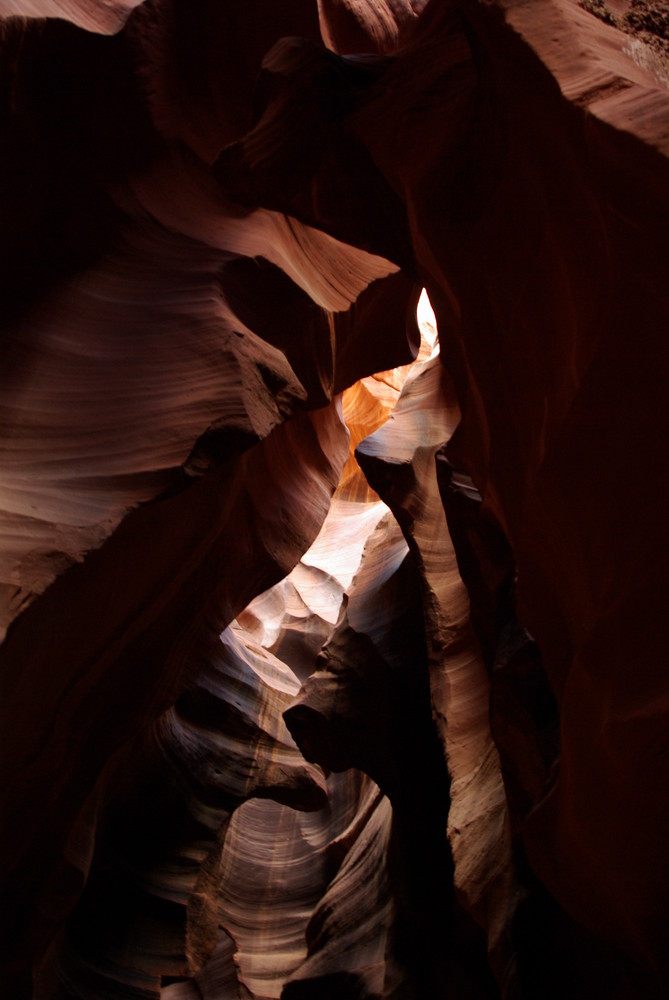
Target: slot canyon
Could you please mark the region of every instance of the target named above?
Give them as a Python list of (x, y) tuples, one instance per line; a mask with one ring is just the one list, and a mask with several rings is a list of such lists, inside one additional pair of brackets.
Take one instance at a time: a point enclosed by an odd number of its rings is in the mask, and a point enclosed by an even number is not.
[(1, 997), (16, 1000), (657, 1000), (669, 997), (669, 589), (669, 113), (669, 1), (643, 0), (0, 0), (0, 246), (0, 581)]

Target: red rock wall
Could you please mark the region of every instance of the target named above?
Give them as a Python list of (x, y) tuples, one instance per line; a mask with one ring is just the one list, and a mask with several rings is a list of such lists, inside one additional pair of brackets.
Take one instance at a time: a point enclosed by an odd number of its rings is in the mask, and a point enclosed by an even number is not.
[[(237, 5), (153, 0), (143, 4), (0, 3), (0, 79), (3, 212), (0, 365), (0, 673), (3, 986), (11, 997), (221, 997), (664, 996), (667, 968), (667, 699), (664, 672), (668, 367), (669, 97), (662, 5), (578, 5), (569, 0), (425, 3), (348, 0)], [(413, 309), (424, 285), (436, 311), (441, 355), (406, 372), (368, 377), (409, 363), (419, 348)]]

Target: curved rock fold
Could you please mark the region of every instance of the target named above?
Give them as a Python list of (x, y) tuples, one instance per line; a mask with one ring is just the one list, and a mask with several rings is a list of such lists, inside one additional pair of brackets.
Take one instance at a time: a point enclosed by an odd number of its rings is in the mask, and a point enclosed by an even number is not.
[[(669, 328), (669, 17), (664, 0), (291, 0), (222, 4), (212, 0), (0, 0), (0, 246), (0, 723), (2, 988), (14, 1000), (243, 1000), (606, 997), (659, 1000), (667, 990), (667, 687), (665, 673)], [(418, 303), (423, 287), (435, 312), (430, 331)]]

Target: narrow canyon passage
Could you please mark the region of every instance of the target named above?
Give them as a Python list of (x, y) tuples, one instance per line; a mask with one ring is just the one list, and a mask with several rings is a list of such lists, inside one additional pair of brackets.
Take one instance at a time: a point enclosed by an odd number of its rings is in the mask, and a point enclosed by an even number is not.
[(494, 1000), (661, 1000), (669, 988), (669, 740), (666, 656), (669, 460), (669, 8), (664, 0), (250, 0), (0, 0), (0, 864), (0, 989), (13, 1000)]

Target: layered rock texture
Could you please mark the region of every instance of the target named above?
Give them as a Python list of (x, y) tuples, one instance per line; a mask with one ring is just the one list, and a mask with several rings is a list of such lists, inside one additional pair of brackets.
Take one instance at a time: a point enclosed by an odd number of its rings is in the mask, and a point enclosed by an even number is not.
[(2, 994), (17, 1000), (359, 1000), (617, 998), (660, 1000), (669, 990), (669, 688), (666, 671), (669, 452), (669, 10), (663, 0), (290, 0), (0, 1), (1, 270), (0, 275), (0, 721)]

